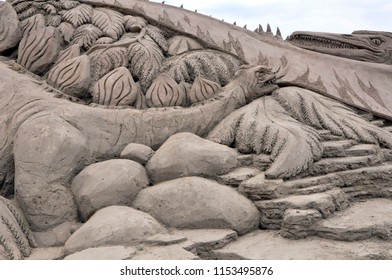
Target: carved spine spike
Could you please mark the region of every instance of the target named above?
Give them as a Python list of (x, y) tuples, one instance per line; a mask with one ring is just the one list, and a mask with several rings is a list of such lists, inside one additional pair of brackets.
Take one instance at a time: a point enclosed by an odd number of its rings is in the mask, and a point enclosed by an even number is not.
[(258, 28), (255, 29), (254, 32), (259, 34), (263, 34), (264, 32), (263, 28), (261, 24), (259, 24)]
[(281, 33), (280, 29), (278, 28), (280, 27), (277, 27), (276, 36), (274, 36), (280, 39), (283, 39)]
[(267, 28), (266, 32), (269, 34), (273, 34), (272, 31), (270, 24), (267, 24)]
[(232, 24), (235, 26), (236, 26), (236, 21)]

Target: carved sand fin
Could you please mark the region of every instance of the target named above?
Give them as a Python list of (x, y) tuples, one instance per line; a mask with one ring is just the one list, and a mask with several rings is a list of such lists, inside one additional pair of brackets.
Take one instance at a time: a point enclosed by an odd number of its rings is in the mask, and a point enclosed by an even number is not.
[(181, 4), (180, 8), (183, 8), (183, 4)]
[(264, 33), (264, 32), (263, 28), (261, 24), (259, 24), (259, 33)]
[(247, 24), (245, 24), (243, 28), (246, 29), (247, 29)]
[(232, 24), (236, 26), (236, 21)]

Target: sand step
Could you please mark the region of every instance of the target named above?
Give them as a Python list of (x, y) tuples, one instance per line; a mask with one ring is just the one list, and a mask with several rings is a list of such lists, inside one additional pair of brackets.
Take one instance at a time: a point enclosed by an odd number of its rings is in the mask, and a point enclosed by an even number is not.
[(362, 117), (364, 119), (368, 121), (370, 121), (374, 120), (374, 115), (372, 113), (362, 112), (363, 113), (358, 113), (358, 115)]
[(331, 130), (319, 130), (317, 131), (319, 134), (322, 142), (323, 141), (334, 141), (345, 140), (345, 137), (343, 136), (334, 135), (329, 131)]
[(332, 184), (319, 184), (321, 185), (310, 186), (312, 187), (301, 188), (291, 192), (290, 194), (295, 195), (308, 195), (316, 193), (322, 193), (330, 190), (336, 187), (336, 185)]
[(269, 229), (280, 229), (283, 219), (284, 212), (289, 209), (313, 209), (318, 211), (324, 219), (325, 218), (331, 216), (335, 211), (339, 211), (348, 207), (349, 203), (345, 194), (340, 188), (335, 188), (325, 192), (306, 195), (296, 195), (272, 200), (258, 201), (255, 202), (256, 207), (260, 210), (260, 217), (261, 227)]
[(385, 123), (385, 121), (381, 119), (377, 119), (379, 120), (374, 120), (370, 121), (371, 124), (379, 127), (384, 127)]
[(321, 219), (317, 212), (299, 210), (288, 210), (284, 215), (284, 221), (282, 225), (282, 235), (285, 237), (298, 239), (314, 235), (322, 238), (345, 241), (351, 241), (375, 238), (387, 239), (392, 240), (392, 200), (388, 199), (370, 199), (370, 200), (354, 203), (351, 207), (339, 212), (337, 212), (325, 219)]
[(360, 145), (356, 145), (349, 148), (345, 150), (346, 156), (356, 157), (354, 156), (365, 156), (374, 155), (380, 153), (380, 148), (378, 145), (370, 144), (358, 144)]
[(389, 132), (392, 132), (392, 126), (387, 126), (383, 127), (383, 129)]
[(350, 170), (312, 177), (298, 178), (293, 180), (285, 181), (281, 179), (273, 180), (266, 179), (264, 172), (258, 175), (241, 183), (238, 190), (243, 194), (253, 201), (260, 202), (273, 200), (295, 195), (309, 194), (319, 192), (324, 192), (331, 186), (341, 188), (346, 194), (350, 200), (355, 200), (364, 197), (388, 197), (392, 198), (392, 186), (390, 182), (392, 181), (392, 164), (383, 164), (383, 165), (360, 168), (361, 169)]
[(338, 141), (330, 141), (322, 142), (323, 148), (323, 153), (322, 157), (345, 157), (346, 155), (346, 150), (354, 145), (356, 142), (352, 140), (342, 140)]
[(212, 252), (211, 257), (217, 260), (236, 260), (240, 259), (257, 260), (330, 260), (385, 259), (392, 259), (392, 242), (380, 240), (367, 240), (351, 242), (345, 241), (337, 241), (314, 237), (310, 237), (305, 239), (293, 240), (283, 238), (279, 232), (273, 231), (260, 230), (244, 236), (222, 248)]
[(304, 175), (308, 176), (309, 175), (320, 175), (349, 170), (372, 166), (381, 162), (382, 161), (382, 157), (378, 155), (370, 155), (366, 156), (341, 157), (333, 158), (328, 158), (322, 159), (314, 164)]

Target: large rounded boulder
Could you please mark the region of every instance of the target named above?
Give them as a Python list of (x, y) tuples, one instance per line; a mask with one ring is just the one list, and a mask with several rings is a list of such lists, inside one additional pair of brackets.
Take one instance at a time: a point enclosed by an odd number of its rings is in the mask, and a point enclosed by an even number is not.
[(65, 250), (67, 254), (70, 254), (90, 248), (95, 247), (104, 247), (118, 245), (127, 245), (145, 241), (149, 237), (159, 233), (163, 233), (167, 230), (158, 222), (154, 218), (147, 214), (126, 206), (110, 206), (96, 212), (92, 217), (69, 238), (65, 245)]
[(1, 17), (0, 26), (0, 53), (9, 49), (16, 46), (21, 38), (22, 32), (20, 28), (20, 23), (17, 14), (10, 3), (4, 2), (0, 2), (0, 19)]
[(259, 223), (259, 212), (253, 203), (249, 200), (230, 187), (218, 184), (217, 182), (202, 178), (196, 177), (186, 177), (164, 182), (142, 190), (135, 199), (133, 206), (135, 208), (148, 213), (169, 227), (196, 229), (231, 229), (243, 234), (256, 229)]
[(149, 182), (145, 168), (140, 164), (130, 160), (122, 159), (114, 159), (90, 165), (80, 172), (73, 180), (71, 188), (75, 198), (81, 219), (85, 221), (96, 211), (102, 208), (112, 205), (131, 205), (134, 199), (140, 190), (148, 186)]
[(200, 137), (191, 133), (180, 133), (171, 137), (159, 148), (146, 165), (147, 170), (151, 180), (155, 183), (157, 183), (182, 177), (195, 176), (214, 178), (219, 175), (227, 173), (234, 169), (237, 165), (237, 159), (238, 155), (235, 150), (223, 145), (218, 144)]

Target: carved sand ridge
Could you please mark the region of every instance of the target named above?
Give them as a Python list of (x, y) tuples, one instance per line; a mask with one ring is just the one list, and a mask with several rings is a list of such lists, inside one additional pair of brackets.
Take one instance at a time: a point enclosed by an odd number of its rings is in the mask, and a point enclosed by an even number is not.
[[(253, 32), (185, 9), (153, 2), (132, 0), (28, 1), (11, 0), (0, 5), (0, 259), (358, 259), (391, 259), (391, 247), (387, 240), (391, 238), (391, 190), (392, 170), (391, 77), (389, 32), (354, 32), (351, 41), (341, 36), (307, 32), (294, 33), (288, 41), (282, 41), (279, 28), (275, 36), (268, 25), (265, 33), (261, 26)], [(369, 42), (377, 47), (361, 59), (356, 56), (376, 33), (380, 38)], [(341, 48), (349, 49), (348, 56), (341, 56)]]

